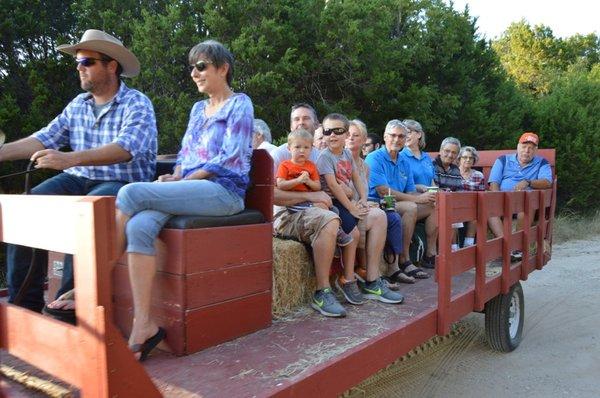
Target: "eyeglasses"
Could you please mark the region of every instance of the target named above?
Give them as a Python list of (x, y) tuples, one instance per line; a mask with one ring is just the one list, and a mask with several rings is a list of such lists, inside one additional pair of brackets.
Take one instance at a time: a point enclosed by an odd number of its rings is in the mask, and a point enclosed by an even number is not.
[(466, 161), (474, 161), (475, 159), (474, 157), (468, 156), (463, 156), (460, 158)]
[(199, 60), (201, 61), (197, 61), (194, 65), (189, 65), (188, 68), (190, 73), (192, 73), (195, 67), (199, 72), (205, 71), (208, 66), (208, 64), (212, 64), (213, 63), (209, 61)]
[(387, 134), (392, 140), (395, 139), (404, 139), (406, 138), (406, 134)]
[(336, 127), (338, 128), (325, 129), (323, 130), (323, 134), (324, 136), (328, 136), (332, 134), (332, 133), (336, 135), (342, 135), (346, 133), (347, 131), (345, 128), (341, 127)]
[(104, 62), (108, 62), (112, 60), (112, 59), (95, 58), (91, 57), (83, 57), (81, 58), (76, 58), (75, 60), (78, 65), (81, 65), (85, 67), (89, 67), (94, 65), (97, 61)]

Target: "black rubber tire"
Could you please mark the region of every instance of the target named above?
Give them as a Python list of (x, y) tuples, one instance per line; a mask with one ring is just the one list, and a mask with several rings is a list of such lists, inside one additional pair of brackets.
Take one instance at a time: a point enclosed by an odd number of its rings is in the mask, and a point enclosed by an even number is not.
[[(491, 348), (497, 351), (506, 352), (510, 352), (517, 348), (521, 341), (524, 322), (524, 297), (521, 285), (519, 282), (512, 286), (507, 295), (500, 294), (485, 304), (485, 328), (487, 341)], [(510, 324), (509, 322), (511, 301), (513, 297), (519, 302), (515, 305), (519, 312), (518, 327), (513, 337), (510, 333)]]

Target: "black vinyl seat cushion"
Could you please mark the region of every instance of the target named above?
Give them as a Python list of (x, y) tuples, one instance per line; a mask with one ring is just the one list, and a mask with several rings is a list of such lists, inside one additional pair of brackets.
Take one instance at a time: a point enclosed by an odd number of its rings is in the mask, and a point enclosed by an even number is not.
[(253, 209), (245, 209), (239, 213), (229, 216), (175, 216), (170, 219), (165, 226), (165, 228), (178, 229), (193, 229), (214, 227), (229, 226), (244, 225), (264, 223), (266, 219), (260, 211)]

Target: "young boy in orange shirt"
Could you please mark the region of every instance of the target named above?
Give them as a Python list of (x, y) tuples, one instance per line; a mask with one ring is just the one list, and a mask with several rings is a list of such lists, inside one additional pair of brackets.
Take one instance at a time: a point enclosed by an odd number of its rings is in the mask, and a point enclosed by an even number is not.
[[(276, 182), (277, 188), (286, 191), (321, 191), (320, 177), (316, 165), (308, 159), (313, 145), (313, 137), (307, 130), (299, 129), (288, 134), (288, 148), (291, 154), (292, 158), (281, 162), (278, 168), (276, 176)], [(317, 206), (324, 209), (333, 211), (339, 214), (335, 207), (329, 209), (325, 203), (315, 202), (303, 202), (295, 205), (287, 207), (288, 211), (293, 212), (301, 211), (313, 206)], [(346, 246), (352, 242), (353, 238), (340, 227), (337, 236), (337, 244), (340, 246)]]

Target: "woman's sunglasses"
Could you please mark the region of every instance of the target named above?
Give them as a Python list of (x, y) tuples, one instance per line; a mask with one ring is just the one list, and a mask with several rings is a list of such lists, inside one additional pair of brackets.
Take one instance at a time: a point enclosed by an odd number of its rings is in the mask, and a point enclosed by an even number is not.
[(332, 134), (332, 133), (336, 135), (342, 135), (346, 133), (347, 131), (345, 128), (339, 127), (338, 128), (326, 129), (323, 130), (323, 134), (324, 136), (328, 136)]
[(204, 71), (209, 66), (207, 65), (213, 63), (209, 61), (200, 60), (193, 65), (189, 65), (188, 68), (189, 68), (189, 72), (192, 73), (194, 69), (194, 68), (198, 70), (200, 72)]
[(89, 67), (94, 65), (97, 61), (104, 62), (108, 62), (112, 60), (110, 59), (105, 59), (89, 57), (84, 57), (80, 58), (75, 58), (76, 63), (85, 67)]

